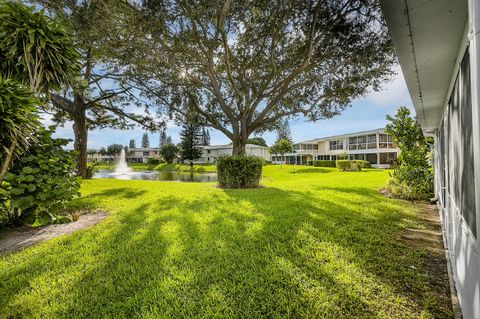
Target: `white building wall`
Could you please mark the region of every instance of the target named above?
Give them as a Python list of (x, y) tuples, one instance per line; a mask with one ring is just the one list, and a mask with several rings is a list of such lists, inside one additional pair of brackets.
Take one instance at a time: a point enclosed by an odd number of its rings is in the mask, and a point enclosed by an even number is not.
[[(460, 175), (450, 177), (448, 173), (444, 175), (446, 180), (442, 184), (442, 175), (441, 162), (447, 168), (455, 165), (459, 165), (443, 154), (438, 139), (441, 133), (437, 131), (436, 148), (436, 162), (435, 187), (439, 200), (439, 205), (443, 228), (444, 237), (452, 267), (455, 284), (464, 319), (480, 319), (480, 196), (480, 133), (479, 129), (480, 121), (479, 111), (480, 93), (480, 10), (480, 2), (471, 0), (469, 4), (469, 20), (477, 23), (468, 23), (458, 54), (457, 60), (459, 65), (467, 47), (469, 47), (470, 59), (471, 88), (473, 112), (473, 128), (475, 175), (473, 184), (476, 189), (476, 211), (477, 239), (472, 233), (464, 218), (460, 209), (449, 189), (451, 178), (461, 179)], [(452, 89), (458, 74), (459, 69), (457, 66), (451, 80), (450, 90)], [(443, 120), (449, 121), (446, 105)], [(460, 132), (453, 132), (452, 137), (459, 136)], [(450, 96), (448, 91), (446, 104)]]

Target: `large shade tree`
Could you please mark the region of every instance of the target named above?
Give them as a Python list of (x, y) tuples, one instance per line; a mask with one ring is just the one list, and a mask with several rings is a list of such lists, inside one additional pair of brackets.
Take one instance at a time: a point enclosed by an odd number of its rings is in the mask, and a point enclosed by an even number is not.
[(131, 73), (137, 75), (138, 86), (157, 102), (161, 110), (167, 111), (174, 115), (184, 116), (191, 100), (204, 124), (223, 132), (233, 143), (233, 154), (243, 154), (250, 134), (274, 129), (281, 119), (300, 116), (312, 121), (335, 116), (348, 106), (351, 100), (377, 88), (392, 75), (391, 66), (395, 61), (391, 43), (377, 0), (280, 0), (273, 3), (266, 0), (213, 1), (161, 0), (146, 0), (129, 4), (136, 21), (131, 24), (128, 42), (135, 43), (135, 60), (129, 59)]
[[(40, 4), (53, 16), (62, 19), (64, 23), (74, 35), (75, 44), (81, 55), (82, 68), (80, 78), (65, 90), (52, 94), (51, 99), (53, 107), (54, 120), (60, 123), (67, 121), (73, 121), (74, 139), (74, 149), (78, 151), (77, 164), (77, 171), (80, 176), (86, 177), (87, 148), (88, 130), (110, 127), (122, 129), (128, 129), (138, 124), (148, 130), (155, 131), (161, 126), (150, 113), (148, 101), (141, 100), (138, 95), (123, 68), (116, 63), (120, 42), (125, 48), (130, 45), (124, 40), (125, 24), (129, 22), (123, 18), (123, 1), (105, 0), (71, 1), (67, 0), (39, 0), (34, 2)], [(139, 113), (135, 108), (142, 108)]]

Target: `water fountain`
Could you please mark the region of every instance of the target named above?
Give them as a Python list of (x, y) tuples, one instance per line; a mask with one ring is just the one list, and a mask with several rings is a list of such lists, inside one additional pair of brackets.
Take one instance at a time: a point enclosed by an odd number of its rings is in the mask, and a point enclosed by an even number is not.
[(126, 153), (124, 149), (122, 149), (120, 153), (120, 154), (117, 165), (113, 173), (113, 174), (118, 175), (126, 175), (132, 172), (132, 169), (128, 167), (128, 165), (126, 159)]

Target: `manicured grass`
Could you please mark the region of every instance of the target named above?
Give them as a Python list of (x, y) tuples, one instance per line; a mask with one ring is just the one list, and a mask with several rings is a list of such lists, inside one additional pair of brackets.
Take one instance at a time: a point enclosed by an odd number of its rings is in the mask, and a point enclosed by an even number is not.
[(425, 270), (425, 253), (404, 245), (398, 240), (400, 231), (406, 227), (419, 226), (418, 212), (411, 203), (385, 198), (377, 190), (387, 182), (387, 171), (373, 170), (343, 173), (331, 168), (297, 167), (294, 173), (292, 166), (271, 166), (264, 167), (264, 189), (222, 190), (209, 183), (189, 183), (145, 181), (93, 180), (83, 182), (81, 199), (75, 201), (71, 208), (105, 210), (112, 214), (99, 225), (70, 235), (54, 239), (16, 253), (0, 257), (0, 317), (131, 318), (423, 318), (447, 318), (451, 316), (447, 301), (428, 282), (434, 275)]

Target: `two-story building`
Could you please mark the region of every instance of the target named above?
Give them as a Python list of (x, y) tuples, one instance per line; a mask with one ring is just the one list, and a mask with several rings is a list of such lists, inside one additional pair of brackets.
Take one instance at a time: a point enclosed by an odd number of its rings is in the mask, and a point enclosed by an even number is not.
[(158, 158), (160, 157), (159, 152), (159, 148), (151, 147), (147, 148), (136, 148), (128, 149), (127, 154), (127, 161), (133, 163), (147, 163), (149, 158)]
[(400, 151), (393, 142), (392, 136), (386, 133), (384, 128), (378, 129), (320, 138), (304, 141), (294, 144), (294, 149), (293, 153), (288, 153), (283, 157), (276, 155), (271, 157), (272, 163), (281, 163), (308, 165), (315, 160), (336, 160), (345, 156), (348, 159), (366, 160), (370, 162), (373, 167), (385, 168), (390, 167), (397, 158)]
[[(215, 163), (218, 157), (224, 155), (232, 155), (233, 147), (232, 145), (212, 145), (208, 146), (203, 146), (203, 154), (201, 158), (196, 163)], [(260, 157), (267, 161), (271, 159), (270, 158), (269, 148), (267, 147), (251, 144), (247, 144), (245, 149), (246, 155), (252, 155)]]
[[(149, 158), (160, 158), (159, 152), (159, 148), (155, 148), (131, 148), (126, 151), (127, 161), (133, 163), (147, 163)], [(95, 150), (89, 150), (87, 157), (87, 161), (92, 162), (106, 162), (111, 163), (117, 161), (119, 155), (115, 156), (102, 154)]]

